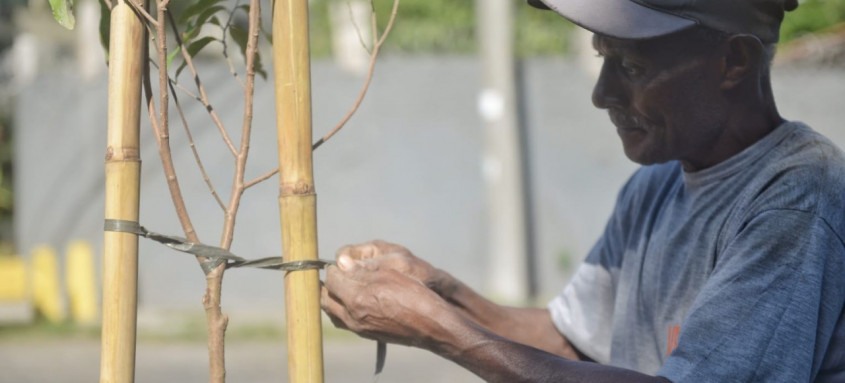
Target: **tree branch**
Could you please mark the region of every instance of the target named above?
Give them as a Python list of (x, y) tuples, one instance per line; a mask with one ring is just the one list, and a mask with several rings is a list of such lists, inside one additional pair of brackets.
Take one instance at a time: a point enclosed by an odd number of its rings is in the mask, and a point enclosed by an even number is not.
[(172, 14), (168, 13), (170, 24), (181, 53), (186, 65), (193, 75), (194, 81), (199, 92), (199, 100), (203, 105), (209, 114), (213, 122), (218, 129), (225, 143), (233, 156), (237, 156), (237, 151), (231, 140), (222, 122), (214, 109), (210, 103), (207, 94), (191, 57), (181, 38)]
[[(159, 62), (159, 83), (160, 97), (162, 106), (160, 126), (160, 153), (178, 215), (186, 233), (186, 237), (193, 242), (199, 243), (199, 239), (193, 229), (190, 223), (173, 166), (169, 143), (167, 123), (167, 101), (169, 81), (167, 70), (167, 53), (165, 25), (169, 19), (174, 30), (174, 34), (187, 65), (192, 72), (201, 96), (207, 109), (212, 116), (230, 150), (235, 150), (222, 124), (208, 104), (206, 94), (192, 61), (176, 29), (174, 17), (166, 9), (168, 0), (160, 0), (158, 11), (157, 46), (157, 51)], [(213, 383), (224, 383), (226, 374), (225, 365), (225, 333), (228, 323), (228, 318), (223, 314), (220, 306), (223, 274), (227, 265), (223, 261), (211, 270), (205, 270), (207, 284), (205, 293), (203, 297), (203, 305), (206, 312), (208, 331), (209, 379)], [(204, 264), (209, 264), (209, 260), (199, 257), (199, 261)]]
[[(360, 44), (366, 50), (368, 54), (373, 54), (371, 49), (364, 40), (362, 32), (356, 20), (351, 3), (349, 0), (346, 4), (349, 12), (349, 16), (352, 24), (355, 30)], [(371, 10), (374, 4), (371, 1)]]
[(249, 13), (249, 25), (247, 45), (245, 54), (246, 60), (246, 80), (244, 90), (244, 107), (240, 148), (237, 155), (236, 168), (229, 205), (227, 210), (221, 242), (221, 247), (229, 248), (232, 242), (236, 217), (241, 198), (245, 189), (244, 182), (244, 174), (249, 151), (253, 114), (255, 69), (258, 40), (260, 29), (260, 0), (250, 0)]
[(278, 168), (277, 168), (258, 177), (246, 183), (245, 182), (244, 188), (247, 189), (272, 177), (278, 173)]
[[(126, 1), (132, 8), (146, 19), (148, 23), (155, 27), (159, 26), (158, 25), (158, 21), (146, 11), (143, 6), (137, 4), (133, 1)], [(112, 8), (108, 0), (103, 0), (107, 2), (107, 6), (111, 9)]]
[(166, 56), (166, 50), (165, 15), (167, 11), (168, 0), (160, 0), (158, 4), (158, 24), (156, 30), (156, 47), (159, 63), (159, 109), (156, 134), (159, 151), (171, 196), (181, 225), (187, 239), (198, 243), (199, 239), (191, 222), (178, 181), (173, 163), (169, 139), (168, 116), (169, 101), (167, 88), (168, 84)]
[[(374, 7), (372, 14), (371, 25), (373, 29), (373, 48), (370, 54), (370, 61), (368, 70), (365, 81), (356, 98), (352, 106), (345, 115), (328, 134), (325, 135), (312, 145), (312, 151), (318, 148), (343, 128), (357, 111), (362, 103), (370, 86), (374, 74), (376, 62), (381, 48), (392, 29), (395, 24), (396, 17), (398, 13), (398, 8), (400, 0), (394, 0), (390, 17), (383, 33), (379, 36), (377, 32), (377, 18)], [(245, 189), (252, 187), (270, 178), (278, 173), (278, 167), (248, 182), (244, 186)]]
[(314, 143), (313, 148), (315, 150), (337, 133), (343, 128), (357, 111), (363, 101), (370, 86), (374, 73), (375, 67), (380, 50), (382, 46), (393, 27), (398, 10), (399, 0), (394, 0), (393, 6), (389, 20), (382, 35), (379, 38), (377, 28), (377, 19), (374, 7), (373, 9), (372, 24), (374, 45), (370, 57), (369, 69), (364, 83), (355, 101), (352, 106), (346, 114), (336, 125), (330, 132)]
[(232, 22), (235, 13), (240, 4), (240, 0), (238, 0), (232, 8), (228, 15), (226, 23), (221, 27), (221, 31), (222, 39), (220, 40), (222, 45), (222, 52), (229, 69), (230, 73), (238, 82), (242, 88), (245, 86), (241, 80), (235, 68), (231, 58), (228, 53), (227, 32)]
[(193, 154), (195, 161), (209, 190), (222, 210), (225, 212), (226, 208), (222, 200), (218, 194), (202, 162), (183, 110), (174, 86), (174, 81), (172, 80), (167, 82), (182, 124), (189, 142), (189, 145)]

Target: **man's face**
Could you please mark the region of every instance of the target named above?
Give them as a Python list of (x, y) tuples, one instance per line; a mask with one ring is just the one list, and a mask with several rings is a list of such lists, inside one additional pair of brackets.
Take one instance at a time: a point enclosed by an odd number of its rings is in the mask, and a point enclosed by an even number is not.
[(642, 164), (654, 164), (680, 159), (686, 171), (698, 170), (714, 165), (727, 118), (726, 105), (720, 87), (721, 64), (716, 49), (706, 50), (693, 46), (682, 34), (641, 41), (622, 40), (601, 36), (594, 37), (594, 46), (604, 59), (602, 70), (593, 92), (593, 102), (596, 107), (607, 110), (621, 140), (626, 154), (632, 161)]

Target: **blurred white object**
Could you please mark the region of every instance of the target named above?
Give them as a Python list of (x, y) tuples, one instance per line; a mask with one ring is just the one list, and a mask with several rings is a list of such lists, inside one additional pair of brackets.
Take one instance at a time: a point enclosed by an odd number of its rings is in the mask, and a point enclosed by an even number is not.
[(573, 42), (574, 53), (576, 54), (579, 65), (583, 70), (593, 78), (597, 79), (602, 67), (603, 61), (597, 54), (592, 44), (593, 33), (581, 28), (577, 28), (572, 38)]
[(354, 0), (332, 2), (329, 9), (331, 18), (333, 54), (336, 64), (345, 71), (357, 74), (364, 74), (368, 70), (370, 54), (367, 49), (372, 49), (371, 18), (371, 6), (368, 1)]
[(102, 73), (105, 68), (105, 59), (99, 36), (100, 5), (94, 1), (82, 1), (77, 3), (76, 14), (77, 22), (75, 34), (76, 34), (76, 56), (79, 67), (79, 73), (84, 80), (92, 80)]
[(11, 52), (12, 85), (14, 89), (19, 89), (32, 81), (35, 77), (39, 70), (39, 53), (38, 40), (33, 34), (24, 32), (19, 34), (15, 37)]

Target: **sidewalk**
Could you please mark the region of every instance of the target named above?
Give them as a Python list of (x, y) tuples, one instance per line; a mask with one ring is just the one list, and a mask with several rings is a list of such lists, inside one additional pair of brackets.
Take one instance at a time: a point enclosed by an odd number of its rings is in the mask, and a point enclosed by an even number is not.
[[(95, 339), (51, 340), (47, 339), (19, 340), (0, 340), (0, 382), (23, 383), (61, 382), (66, 383), (89, 383), (99, 381), (99, 341)], [(136, 356), (136, 382), (208, 382), (206, 346), (201, 342), (172, 342), (148, 341), (139, 343)], [(285, 346), (282, 341), (233, 341), (227, 344), (227, 381), (237, 383), (270, 383), (287, 382)], [(385, 369), (379, 379), (380, 383), (395, 383), (482, 382), (479, 378), (452, 363), (424, 351), (400, 346), (389, 345)], [(375, 342), (359, 339), (340, 339), (327, 341), (324, 348), (325, 360), (325, 382), (372, 383), (376, 347)]]

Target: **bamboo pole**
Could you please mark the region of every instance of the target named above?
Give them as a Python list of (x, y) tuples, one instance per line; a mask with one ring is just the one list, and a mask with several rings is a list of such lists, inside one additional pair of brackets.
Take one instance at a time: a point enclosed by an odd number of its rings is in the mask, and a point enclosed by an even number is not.
[[(140, 89), (143, 64), (144, 30), (141, 21), (127, 4), (120, 2), (111, 10), (107, 152), (105, 164), (106, 179), (105, 202), (105, 218), (137, 222), (138, 217), (140, 169), (139, 141)], [(104, 237), (103, 286), (103, 314), (100, 383), (121, 383), (134, 381), (137, 302), (138, 238), (135, 234), (105, 232)]]
[[(282, 229), (283, 255), (287, 261), (317, 259), (316, 212), (316, 198), (313, 179), (312, 152), (310, 62), (307, 0), (276, 0), (274, 4), (273, 31), (273, 45), (280, 179), (280, 213)], [(322, 337), (319, 298), (319, 277), (317, 269), (285, 273), (285, 296), (288, 342), (288, 355), (289, 383), (323, 383)]]

